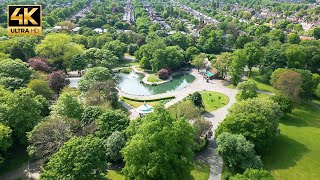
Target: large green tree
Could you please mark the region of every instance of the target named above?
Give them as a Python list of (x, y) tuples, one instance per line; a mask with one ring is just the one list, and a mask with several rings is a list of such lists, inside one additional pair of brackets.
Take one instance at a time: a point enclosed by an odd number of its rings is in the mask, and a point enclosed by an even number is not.
[(129, 120), (126, 114), (125, 114), (121, 111), (117, 110), (117, 111), (108, 110), (101, 115), (96, 122), (97, 127), (97, 131), (96, 133), (99, 137), (106, 138), (116, 131), (122, 132), (126, 129), (129, 124)]
[(132, 136), (122, 151), (123, 157), (124, 155), (125, 166), (123, 170), (124, 174), (129, 178), (142, 179), (181, 179), (185, 178), (185, 175), (189, 174), (192, 167), (194, 139), (195, 135), (192, 127), (188, 122), (183, 119), (175, 119), (167, 112), (161, 108), (159, 109), (155, 109), (155, 112), (148, 115), (141, 119), (134, 120), (135, 122), (130, 123), (130, 129), (135, 129)]
[(106, 155), (106, 148), (103, 141), (100, 139), (91, 135), (86, 137), (76, 137), (71, 139), (64, 144), (57, 153), (52, 156), (47, 164), (43, 170), (43, 172), (41, 175), (41, 179), (79, 179), (107, 179), (105, 173), (106, 175), (108, 164), (108, 159)]
[(255, 150), (260, 153), (267, 151), (275, 138), (279, 133), (279, 121), (283, 114), (279, 105), (271, 100), (263, 100), (255, 98), (241, 101), (236, 103), (230, 108), (230, 112), (223, 122), (219, 124), (215, 134), (216, 138), (220, 133), (227, 132), (234, 134), (241, 134), (248, 140), (252, 142), (255, 146)]
[(30, 79), (31, 76), (33, 72), (32, 69), (31, 69), (27, 67), (27, 63), (25, 63), (20, 60), (16, 59), (17, 60), (7, 59), (0, 59), (0, 85), (4, 86), (12, 90), (17, 89), (21, 87), (26, 85), (26, 84)]
[(247, 65), (249, 69), (249, 73), (248, 76), (250, 77), (253, 66), (254, 67), (261, 64), (260, 63), (261, 61), (264, 56), (264, 52), (263, 50), (258, 44), (254, 43), (247, 43), (242, 51), (246, 61), (246, 65)]
[(247, 80), (249, 81), (245, 81), (238, 84), (237, 87), (240, 90), (236, 97), (238, 101), (239, 100), (244, 100), (257, 97), (257, 92), (256, 92), (258, 88), (257, 89), (257, 84), (253, 81), (251, 80)]
[(78, 85), (80, 90), (83, 91), (87, 91), (90, 89), (94, 82), (104, 82), (108, 80), (113, 80), (113, 75), (112, 71), (107, 68), (101, 67), (95, 67), (87, 70), (87, 71), (84, 75), (80, 80)]
[(49, 59), (49, 61), (53, 62), (55, 64), (60, 68), (65, 69), (70, 67), (70, 63), (73, 56), (82, 54), (83, 52), (83, 46), (72, 42), (71, 36), (67, 35), (68, 34), (56, 33), (52, 33), (54, 34), (50, 34), (46, 35), (39, 45), (37, 45), (36, 50), (38, 56)]
[(22, 88), (13, 92), (9, 92), (4, 90), (0, 90), (0, 93), (4, 95), (2, 100), (0, 100), (0, 122), (8, 126), (13, 130), (13, 134), (20, 142), (25, 143), (26, 141), (26, 132), (31, 131), (34, 126), (40, 121), (41, 117), (41, 111), (43, 107), (41, 98), (45, 99), (41, 96), (36, 96), (34, 91), (26, 88)]
[(194, 58), (191, 63), (193, 65), (197, 67), (198, 71), (198, 73), (201, 66), (202, 68), (205, 64), (205, 60), (206, 56), (204, 53), (202, 53), (198, 55), (194, 57)]
[[(12, 146), (12, 139), (11, 135), (12, 131), (9, 127), (4, 125), (1, 122), (0, 124), (0, 150), (1, 152), (5, 152), (6, 150)], [(4, 160), (3, 158), (0, 153), (0, 165)]]
[(251, 142), (247, 141), (245, 137), (242, 135), (237, 135), (225, 132), (225, 133), (220, 134), (217, 138), (217, 143), (218, 147), (217, 149), (218, 153), (222, 156), (224, 163), (230, 168), (234, 170), (244, 170), (248, 168), (253, 168), (258, 169), (262, 167), (262, 162), (260, 159), (260, 157), (255, 154), (254, 146)]
[(115, 131), (108, 137), (106, 142), (107, 150), (107, 155), (110, 159), (112, 161), (116, 162), (122, 160), (122, 155), (120, 151), (125, 147), (126, 142), (126, 138), (123, 132)]
[(58, 114), (58, 115), (76, 119), (80, 120), (81, 119), (81, 115), (83, 111), (83, 106), (79, 101), (79, 93), (75, 91), (76, 92), (63, 92), (60, 96), (56, 103), (54, 104), (52, 108), (54, 113)]
[(127, 48), (126, 44), (123, 43), (118, 40), (114, 40), (114, 41), (107, 42), (103, 47), (105, 49), (109, 50), (111, 52), (120, 59), (122, 60), (124, 57), (124, 53), (127, 52)]
[(74, 120), (63, 118), (65, 117), (54, 116), (50, 116), (52, 117), (47, 118), (43, 121), (39, 123), (34, 127), (32, 131), (28, 132), (27, 134), (29, 145), (27, 149), (28, 153), (31, 157), (40, 158), (46, 157), (51, 155), (57, 152), (63, 144), (75, 135), (73, 128), (73, 124), (75, 124)]
[(178, 46), (168, 46), (167, 48), (161, 49), (156, 50), (153, 55), (153, 59), (150, 60), (150, 64), (152, 68), (153, 71), (155, 72), (163, 68), (164, 68), (168, 67), (172, 69), (176, 69), (180, 67), (184, 62), (184, 51)]

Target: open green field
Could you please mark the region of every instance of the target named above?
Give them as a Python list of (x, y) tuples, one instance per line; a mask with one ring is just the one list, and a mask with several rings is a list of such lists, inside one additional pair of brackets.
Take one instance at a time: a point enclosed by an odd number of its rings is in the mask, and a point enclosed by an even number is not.
[(157, 83), (155, 82), (160, 82), (164, 81), (162, 80), (155, 74), (150, 74), (148, 78), (147, 79), (148, 82)]
[[(270, 171), (276, 180), (308, 180), (319, 179), (320, 175), (320, 104), (320, 100), (313, 100), (313, 105), (309, 103), (303, 103), (296, 106), (292, 113), (285, 117), (281, 121), (279, 126), (280, 130), (280, 135), (276, 139), (270, 151), (262, 157), (262, 160), (264, 165), (264, 169)], [(262, 83), (256, 80), (259, 90), (273, 92), (277, 92), (271, 85)], [(224, 168), (222, 178), (233, 174), (226, 168)], [(270, 95), (262, 94), (258, 94), (258, 98), (266, 98)]]
[(292, 114), (282, 120), (280, 124), (281, 135), (276, 140), (270, 152), (265, 156), (262, 159), (264, 163), (264, 168), (271, 172), (275, 179), (306, 180), (319, 179), (320, 175), (320, 109), (308, 104), (303, 104), (296, 107)]
[[(190, 174), (184, 179), (187, 180), (208, 180), (210, 171), (210, 167), (208, 164), (195, 161), (194, 163), (194, 167)], [(121, 172), (113, 170), (109, 170), (108, 175), (107, 174), (108, 179), (113, 180), (124, 180), (125, 178)]]
[(207, 112), (211, 112), (224, 106), (228, 104), (229, 103), (229, 99), (226, 95), (216, 92), (202, 91), (200, 93), (202, 97), (204, 105), (205, 105), (205, 109)]
[(265, 83), (260, 81), (260, 77), (261, 77), (258, 71), (259, 70), (253, 70), (251, 74), (251, 78), (250, 79), (256, 82), (258, 89), (258, 90), (263, 91), (265, 91), (275, 93), (277, 92), (277, 90), (273, 88), (271, 84), (269, 83)]

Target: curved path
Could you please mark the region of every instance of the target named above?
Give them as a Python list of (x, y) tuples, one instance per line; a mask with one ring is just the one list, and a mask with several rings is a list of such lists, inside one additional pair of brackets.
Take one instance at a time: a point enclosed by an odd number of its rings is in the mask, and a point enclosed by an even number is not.
[[(212, 123), (213, 127), (211, 128), (214, 133), (219, 124), (225, 118), (228, 113), (228, 110), (236, 100), (235, 96), (239, 90), (229, 88), (224, 86), (222, 80), (212, 80), (208, 83), (204, 80), (202, 75), (194, 68), (191, 73), (197, 79), (191, 84), (185, 88), (171, 92), (166, 93), (147, 96), (139, 96), (129, 95), (124, 93), (120, 91), (119, 95), (128, 97), (136, 99), (153, 99), (171, 96), (175, 96), (176, 98), (168, 102), (164, 105), (166, 109), (167, 108), (176, 103), (180, 101), (189, 95), (197, 91), (213, 91), (225, 94), (229, 97), (229, 103), (225, 106), (212, 112), (204, 114), (204, 118)], [(223, 164), (222, 159), (215, 150), (216, 146), (213, 137), (209, 140), (208, 147), (204, 150), (196, 155), (196, 158), (200, 161), (208, 163), (210, 166), (210, 175), (209, 180), (220, 180), (222, 171)], [(131, 119), (135, 119), (138, 115), (134, 109), (128, 110), (132, 113), (130, 117)]]

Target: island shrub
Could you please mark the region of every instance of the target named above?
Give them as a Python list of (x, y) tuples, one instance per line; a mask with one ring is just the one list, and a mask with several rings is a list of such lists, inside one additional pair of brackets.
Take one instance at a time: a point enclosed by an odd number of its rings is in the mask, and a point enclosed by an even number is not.
[(166, 69), (162, 69), (157, 72), (159, 73), (157, 73), (159, 78), (163, 80), (164, 80), (168, 79), (170, 75), (168, 70)]

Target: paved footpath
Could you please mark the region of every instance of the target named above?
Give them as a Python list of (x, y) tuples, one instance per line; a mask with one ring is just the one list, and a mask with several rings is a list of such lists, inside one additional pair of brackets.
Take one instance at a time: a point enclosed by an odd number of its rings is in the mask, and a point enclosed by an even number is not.
[[(194, 68), (191, 73), (191, 74), (196, 77), (195, 81), (191, 84), (185, 88), (172, 92), (167, 93), (148, 96), (139, 96), (129, 95), (122, 92), (118, 92), (120, 96), (124, 96), (136, 99), (138, 98), (143, 99), (153, 99), (166, 97), (171, 96), (175, 96), (176, 98), (168, 102), (164, 105), (166, 109), (167, 108), (176, 103), (180, 101), (189, 95), (197, 91), (212, 91), (222, 93), (229, 97), (229, 103), (225, 106), (219, 109), (204, 115), (204, 118), (212, 123), (213, 127), (211, 128), (214, 133), (220, 122), (222, 122), (228, 113), (228, 110), (232, 105), (236, 101), (235, 96), (239, 90), (229, 88), (224, 86), (222, 80), (212, 80), (208, 83), (204, 80), (202, 75)], [(208, 163), (210, 166), (210, 175), (209, 180), (220, 180), (221, 178), (223, 164), (222, 159), (215, 150), (216, 149), (216, 145), (213, 138), (209, 140), (208, 146), (205, 150), (197, 154), (196, 157), (200, 161)], [(130, 116), (131, 119), (135, 119), (138, 115), (135, 111), (135, 109), (130, 109), (130, 112), (135, 113)]]

